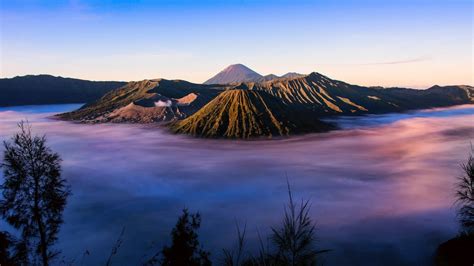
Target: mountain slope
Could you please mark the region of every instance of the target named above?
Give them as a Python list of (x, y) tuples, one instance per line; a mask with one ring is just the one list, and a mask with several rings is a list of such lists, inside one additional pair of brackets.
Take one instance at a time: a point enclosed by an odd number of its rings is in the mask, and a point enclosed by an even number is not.
[(321, 132), (331, 130), (333, 126), (320, 121), (312, 114), (306, 111), (293, 108), (289, 108), (278, 99), (265, 92), (240, 89), (232, 89), (224, 92), (214, 99), (193, 115), (183, 120), (177, 122), (171, 126), (172, 131), (179, 133), (202, 137), (225, 138), (242, 138), (282, 136), (293, 134), (312, 132)]
[(18, 77), (0, 79), (0, 106), (28, 105), (43, 104), (81, 103), (94, 101), (113, 89), (123, 86), (126, 82), (106, 81), (92, 81), (69, 78), (57, 77), (49, 75), (29, 75)]
[(262, 78), (262, 76), (256, 72), (245, 66), (241, 64), (235, 64), (229, 66), (208, 80), (203, 83), (206, 84), (225, 84), (245, 82), (254, 81)]
[(98, 100), (94, 102), (87, 104), (75, 111), (58, 115), (58, 117), (68, 120), (78, 120), (84, 122), (124, 122), (145, 123), (166, 121), (170, 121), (183, 118), (197, 111), (219, 93), (220, 88), (206, 85), (201, 85), (179, 80), (175, 80), (155, 79), (156, 80), (146, 80), (135, 82), (131, 82), (122, 87), (108, 93)]
[(172, 131), (196, 136), (222, 138), (244, 138), (282, 136), (310, 132), (319, 132), (329, 130), (332, 126), (317, 120), (323, 117), (341, 115), (357, 115), (407, 111), (408, 110), (474, 103), (474, 88), (469, 86), (449, 86), (445, 87), (435, 86), (425, 90), (398, 88), (363, 87), (331, 79), (318, 73), (312, 73), (305, 76), (290, 78), (279, 78), (261, 82), (251, 82), (223, 85), (208, 85), (196, 84), (180, 80), (169, 80), (161, 79), (132, 82), (108, 93), (100, 99), (90, 103), (75, 111), (59, 115), (63, 119), (97, 123), (108, 122), (123, 122), (142, 123), (169, 122)]
[(247, 83), (245, 84), (249, 89), (263, 91), (281, 99), (285, 103), (305, 106), (323, 115), (374, 114), (378, 113), (397, 112), (414, 109), (438, 107), (461, 104), (472, 103), (474, 99), (470, 95), (474, 95), (473, 87), (465, 86), (435, 87), (425, 90), (420, 90), (397, 88), (371, 88), (354, 85), (331, 79), (318, 73), (313, 72), (309, 75), (297, 78), (285, 79), (278, 79), (260, 83)]

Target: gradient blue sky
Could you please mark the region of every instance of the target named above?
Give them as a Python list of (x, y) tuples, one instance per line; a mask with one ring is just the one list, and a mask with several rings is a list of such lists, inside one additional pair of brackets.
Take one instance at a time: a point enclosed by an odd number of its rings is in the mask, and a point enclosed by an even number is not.
[(262, 74), (283, 74), (290, 71), (305, 73), (316, 71), (337, 79), (361, 85), (428, 87), (434, 84), (473, 84), (473, 0), (468, 0), (328, 1), (196, 1), (98, 1), (38, 1), (34, 0), (16, 1), (0, 0), (1, 45), (0, 73), (2, 77), (42, 73), (96, 80), (136, 80), (161, 77), (172, 79), (178, 78), (196, 82), (203, 82), (229, 64), (242, 63)]

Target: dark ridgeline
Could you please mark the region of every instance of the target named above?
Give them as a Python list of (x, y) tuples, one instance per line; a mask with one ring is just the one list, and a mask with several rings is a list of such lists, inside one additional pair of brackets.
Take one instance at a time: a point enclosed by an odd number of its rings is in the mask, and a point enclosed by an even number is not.
[(457, 216), (459, 220), (460, 228), (460, 232), (458, 236), (443, 243), (439, 246), (436, 255), (436, 265), (443, 266), (451, 266), (474, 265), (474, 199), (474, 151), (473, 149), (466, 163), (461, 164), (463, 175), (458, 178), (456, 194), (456, 198)]
[(62, 215), (70, 191), (65, 179), (61, 178), (61, 157), (46, 145), (46, 140), (44, 136), (33, 136), (29, 125), (22, 122), (19, 125), (20, 132), (14, 135), (10, 141), (4, 141), (4, 156), (3, 161), (0, 165), (3, 169), (4, 180), (0, 187), (3, 197), (0, 202), (0, 213), (7, 222), (20, 233), (19, 239), (15, 239), (5, 232), (0, 235), (1, 247), (0, 253), (6, 254), (2, 265), (8, 265), (7, 260), (14, 261), (14, 264), (25, 265), (38, 264), (49, 265), (52, 259), (60, 253), (51, 248), (56, 241), (60, 226), (63, 222)]
[(83, 103), (95, 101), (111, 90), (123, 86), (127, 82), (107, 81), (93, 81), (70, 78), (57, 77), (49, 75), (28, 75), (26, 76), (20, 76), (12, 78), (4, 78), (0, 79), (0, 106), (31, 105), (54, 104), (77, 103)]

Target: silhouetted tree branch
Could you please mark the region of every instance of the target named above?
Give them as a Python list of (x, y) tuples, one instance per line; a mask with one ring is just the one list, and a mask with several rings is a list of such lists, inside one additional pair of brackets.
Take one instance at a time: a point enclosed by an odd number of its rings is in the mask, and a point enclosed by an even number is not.
[(121, 232), (116, 242), (112, 248), (111, 252), (108, 259), (106, 263), (107, 266), (110, 266), (112, 263), (112, 259), (118, 252), (118, 251), (123, 243), (123, 238), (125, 231), (125, 227), (123, 227)]

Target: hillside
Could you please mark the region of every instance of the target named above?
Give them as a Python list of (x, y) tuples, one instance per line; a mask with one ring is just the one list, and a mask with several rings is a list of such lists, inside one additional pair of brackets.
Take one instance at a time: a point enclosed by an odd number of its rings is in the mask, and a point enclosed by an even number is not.
[(293, 108), (288, 108), (278, 99), (265, 92), (240, 89), (232, 89), (224, 92), (214, 99), (193, 115), (183, 120), (177, 122), (171, 126), (172, 131), (179, 133), (202, 137), (223, 138), (241, 138), (245, 139), (259, 137), (286, 136), (292, 134), (297, 134), (311, 132), (323, 132), (334, 128), (333, 126), (320, 121), (313, 115), (306, 111)]
[(219, 87), (196, 84), (179, 80), (154, 79), (128, 83), (124, 86), (112, 91), (108, 93), (98, 100), (87, 104), (75, 111), (58, 115), (58, 117), (68, 120), (76, 120), (84, 122), (123, 122), (146, 123), (168, 121), (172, 121), (177, 119), (181, 119), (197, 111), (219, 93)]
[(0, 79), (0, 106), (30, 105), (49, 104), (78, 103), (90, 102), (96, 100), (113, 89), (123, 86), (126, 82), (106, 81), (91, 81), (78, 79), (58, 77), (47, 75), (29, 75), (25, 76), (10, 78), (4, 78)]
[(328, 131), (333, 127), (318, 120), (326, 116), (377, 114), (381, 113), (400, 112), (416, 109), (448, 106), (474, 103), (474, 89), (469, 86), (449, 86), (445, 87), (435, 86), (425, 90), (398, 88), (362, 87), (331, 79), (318, 73), (314, 72), (308, 75), (291, 78), (279, 78), (261, 82), (251, 82), (222, 85), (212, 85), (196, 84), (180, 80), (170, 80), (160, 79), (131, 82), (122, 87), (108, 93), (98, 100), (90, 103), (75, 111), (58, 115), (62, 119), (93, 123), (116, 122), (141, 123), (169, 122), (172, 131), (195, 136), (219, 138), (244, 138), (282, 136), (312, 132)]
[(400, 88), (371, 88), (353, 85), (341, 81), (333, 80), (318, 73), (314, 72), (306, 76), (294, 78), (279, 79), (261, 83), (247, 83), (245, 84), (249, 89), (263, 91), (281, 99), (285, 104), (301, 105), (317, 112), (321, 115), (373, 114), (380, 113), (397, 112), (416, 109), (449, 106), (454, 105), (472, 103), (474, 102), (474, 89), (469, 86), (453, 86), (443, 87), (435, 86), (426, 90), (420, 90)]

